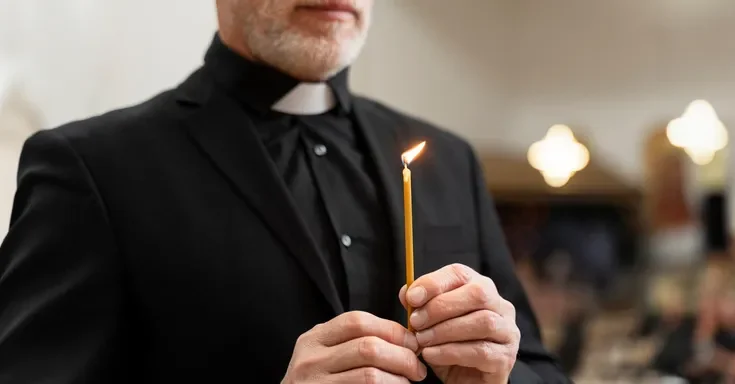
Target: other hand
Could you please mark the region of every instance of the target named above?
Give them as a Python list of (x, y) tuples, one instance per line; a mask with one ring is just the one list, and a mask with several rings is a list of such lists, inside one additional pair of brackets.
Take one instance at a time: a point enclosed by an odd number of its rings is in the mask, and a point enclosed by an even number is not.
[(319, 324), (299, 337), (282, 384), (306, 384), (327, 383), (331, 384), (350, 383), (365, 383), (408, 384), (409, 380), (420, 381), (425, 378), (427, 369), (417, 357), (418, 344), (415, 336), (398, 323), (379, 318), (369, 313), (353, 311), (345, 313), (323, 324)]
[(406, 285), (400, 290), (399, 297), (404, 307), (411, 306), (414, 310), (410, 318), (411, 324), (416, 331), (417, 340), (423, 349), (423, 358), (445, 384), (490, 383), (507, 384), (511, 369), (515, 363), (521, 335), (515, 321), (515, 308), (510, 302), (501, 298), (492, 280), (463, 265), (454, 264), (416, 279), (406, 293)]

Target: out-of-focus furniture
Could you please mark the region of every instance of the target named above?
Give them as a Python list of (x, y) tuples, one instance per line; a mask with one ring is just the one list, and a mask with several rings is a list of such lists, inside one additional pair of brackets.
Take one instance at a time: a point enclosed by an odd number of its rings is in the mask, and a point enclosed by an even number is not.
[(539, 172), (531, 167), (523, 154), (506, 154), (494, 152), (482, 156), (488, 188), (495, 199), (514, 257), (522, 258), (530, 252), (527, 248), (534, 237), (533, 230), (543, 223), (550, 210), (588, 211), (593, 210), (614, 212), (622, 226), (620, 233), (621, 250), (618, 260), (621, 266), (633, 266), (637, 259), (637, 235), (640, 229), (640, 224), (642, 195), (640, 190), (629, 185), (613, 171), (596, 159), (593, 152), (588, 166), (574, 175), (566, 185), (560, 188), (554, 188), (547, 185)]

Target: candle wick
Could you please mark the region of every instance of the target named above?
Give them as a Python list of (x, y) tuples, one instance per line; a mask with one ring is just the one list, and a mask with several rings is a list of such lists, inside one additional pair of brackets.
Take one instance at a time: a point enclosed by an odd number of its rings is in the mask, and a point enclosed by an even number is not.
[(401, 160), (404, 167), (404, 169), (408, 167), (408, 163), (405, 158), (406, 157), (402, 157)]

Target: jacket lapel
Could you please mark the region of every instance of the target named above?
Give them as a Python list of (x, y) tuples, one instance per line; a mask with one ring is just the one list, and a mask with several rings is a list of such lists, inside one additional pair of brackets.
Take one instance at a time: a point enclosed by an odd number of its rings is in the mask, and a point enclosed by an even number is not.
[(257, 136), (251, 120), (244, 111), (225, 95), (214, 91), (207, 81), (201, 78), (203, 74), (199, 73), (182, 86), (179, 101), (185, 104), (193, 104), (194, 111), (187, 119), (190, 134), (201, 149), (231, 183), (236, 191), (241, 195), (272, 231), (295, 257), (323, 294), (336, 314), (342, 313), (344, 309), (333, 281), (330, 277), (327, 266), (320, 254), (314, 241), (308, 232), (306, 223), (298, 213), (295, 203), (265, 148)]

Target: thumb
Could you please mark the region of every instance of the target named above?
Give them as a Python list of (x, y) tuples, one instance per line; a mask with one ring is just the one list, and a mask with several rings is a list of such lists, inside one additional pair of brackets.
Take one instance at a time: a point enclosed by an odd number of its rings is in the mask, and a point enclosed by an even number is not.
[(400, 290), (399, 293), (399, 299), (403, 307), (407, 310), (408, 308), (406, 299), (407, 285), (404, 284)]

